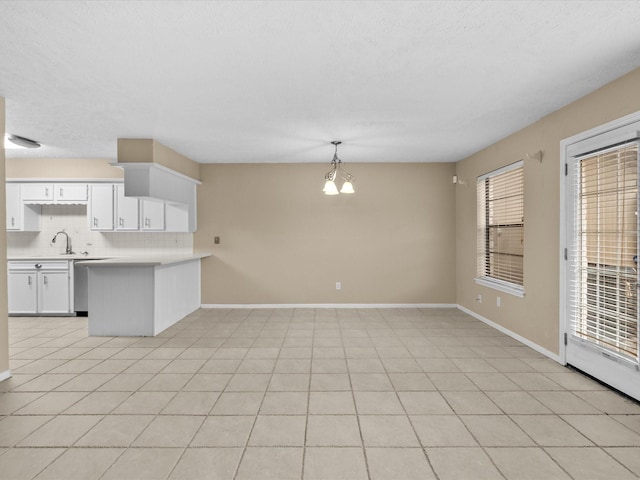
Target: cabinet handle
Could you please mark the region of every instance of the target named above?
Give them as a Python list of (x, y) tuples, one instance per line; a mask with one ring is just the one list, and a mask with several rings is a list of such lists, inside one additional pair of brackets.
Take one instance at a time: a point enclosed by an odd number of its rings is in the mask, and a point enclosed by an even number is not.
[(60, 187), (59, 192), (60, 199), (61, 198), (63, 198), (63, 187)]
[(45, 196), (48, 197), (49, 195), (49, 191), (48, 187), (45, 187)]
[(34, 265), (36, 269), (40, 269), (42, 266), (42, 264), (38, 263)]
[(12, 227), (15, 226), (15, 217), (12, 216), (11, 219), (11, 225)]
[(43, 276), (43, 281), (44, 285), (48, 285), (48, 279), (46, 275)]
[(98, 226), (98, 221), (97, 217), (93, 217), (93, 226), (96, 227)]
[(28, 285), (31, 286), (32, 284), (32, 278), (30, 274), (28, 277)]
[(147, 227), (151, 226), (150, 225), (150, 219), (147, 217), (145, 217), (145, 220), (144, 225)]
[(120, 227), (124, 226), (124, 221), (122, 217), (119, 217), (119, 226), (122, 226)]

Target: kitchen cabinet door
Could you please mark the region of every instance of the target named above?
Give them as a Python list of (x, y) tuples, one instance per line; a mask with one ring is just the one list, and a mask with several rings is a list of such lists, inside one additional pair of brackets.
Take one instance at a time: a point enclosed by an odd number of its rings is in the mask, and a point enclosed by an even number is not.
[(54, 201), (54, 184), (30, 183), (23, 183), (21, 186), (21, 197), (23, 201)]
[(6, 229), (9, 231), (41, 231), (40, 223), (41, 205), (25, 205), (21, 198), (21, 184), (17, 183), (6, 183)]
[(139, 222), (140, 218), (139, 213), (139, 200), (135, 197), (125, 197), (124, 192), (125, 190), (124, 185), (116, 185), (115, 204), (116, 213), (115, 224), (115, 229), (118, 231), (135, 231), (139, 230)]
[(37, 297), (37, 275), (35, 269), (32, 271), (8, 272), (8, 311), (12, 314), (36, 314), (38, 306)]
[(88, 189), (87, 184), (81, 183), (71, 183), (67, 184), (55, 184), (54, 188), (55, 194), (55, 201), (68, 202), (72, 202), (77, 201), (82, 202), (86, 202), (88, 198)]
[(49, 272), (45, 271), (43, 272), (38, 272), (38, 288), (39, 292), (38, 299), (39, 300), (38, 311), (41, 314), (66, 314), (70, 313), (69, 280), (69, 275), (68, 271), (55, 271)]
[(20, 230), (22, 227), (22, 217), (21, 210), (23, 206), (20, 196), (20, 184), (8, 183), (6, 186), (6, 230)]
[(144, 199), (140, 201), (141, 205), (141, 230), (148, 231), (164, 231), (165, 227), (165, 207), (163, 201), (159, 201)]
[(90, 196), (89, 203), (89, 210), (90, 214), (88, 216), (90, 229), (96, 231), (112, 231), (114, 228), (114, 198), (113, 196), (114, 184), (94, 184), (89, 187)]
[(165, 205), (165, 231), (170, 232), (189, 232), (189, 217), (188, 206), (183, 204), (167, 203)]

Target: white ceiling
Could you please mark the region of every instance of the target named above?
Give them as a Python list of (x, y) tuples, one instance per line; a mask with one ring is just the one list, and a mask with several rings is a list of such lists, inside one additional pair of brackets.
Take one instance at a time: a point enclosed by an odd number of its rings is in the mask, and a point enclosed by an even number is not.
[(7, 99), (7, 131), (43, 142), (39, 150), (7, 150), (7, 157), (59, 157), (116, 158), (116, 138), (153, 138), (201, 163), (234, 162), (329, 162), (333, 153), (332, 140), (343, 140), (338, 154), (346, 162), (447, 162), (461, 159), (640, 66), (640, 1), (556, 1), (480, 2), (476, 1), (386, 2), (292, 2), (6, 1), (0, 3), (0, 95)]

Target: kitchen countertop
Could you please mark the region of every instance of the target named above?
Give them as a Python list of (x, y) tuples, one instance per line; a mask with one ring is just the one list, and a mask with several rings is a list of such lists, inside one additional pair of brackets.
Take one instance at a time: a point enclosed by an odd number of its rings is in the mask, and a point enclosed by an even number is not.
[(58, 260), (98, 260), (105, 259), (106, 256), (74, 254), (66, 255), (68, 254), (60, 254), (56, 255), (42, 255), (20, 256), (8, 256), (7, 259), (9, 261), (35, 261)]
[(175, 264), (205, 258), (212, 255), (209, 253), (191, 253), (193, 254), (173, 255), (163, 255), (145, 256), (127, 257), (105, 258), (92, 260), (90, 259), (84, 259), (75, 262), (78, 265), (92, 267), (146, 266), (159, 266)]

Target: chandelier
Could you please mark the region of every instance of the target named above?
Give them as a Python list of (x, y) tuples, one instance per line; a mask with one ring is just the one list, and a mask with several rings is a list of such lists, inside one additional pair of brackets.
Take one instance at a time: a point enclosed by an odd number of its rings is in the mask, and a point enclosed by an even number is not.
[[(338, 158), (337, 153), (338, 146), (343, 142), (340, 141), (334, 141), (330, 142), (335, 146), (334, 156), (331, 162), (331, 169), (325, 176), (325, 183), (323, 191), (326, 195), (338, 195), (339, 193), (350, 194), (354, 193), (353, 183), (354, 177), (343, 168), (343, 162)], [(338, 175), (344, 182), (340, 190), (338, 190), (335, 182)]]

